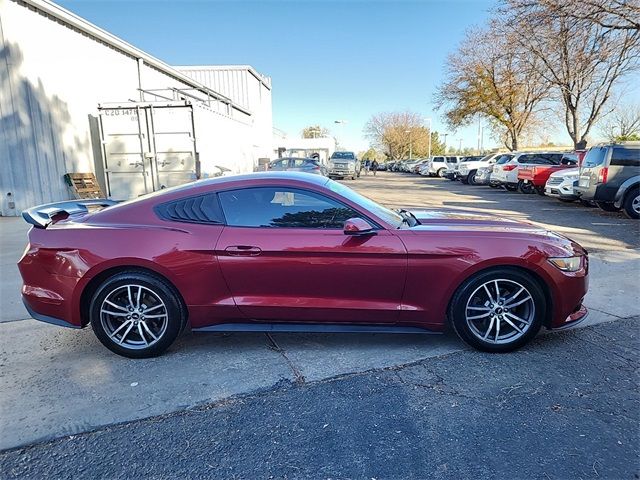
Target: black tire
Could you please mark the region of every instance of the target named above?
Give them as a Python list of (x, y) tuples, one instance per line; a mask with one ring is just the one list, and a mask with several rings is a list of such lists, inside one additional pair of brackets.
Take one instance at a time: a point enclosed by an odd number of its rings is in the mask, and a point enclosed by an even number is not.
[[(104, 281), (93, 294), (90, 304), (89, 312), (92, 329), (101, 343), (114, 353), (131, 358), (148, 358), (160, 355), (171, 345), (186, 326), (187, 318), (187, 311), (173, 286), (160, 276), (143, 271), (132, 270), (115, 274)], [(166, 327), (161, 329), (156, 340), (144, 331), (142, 324), (143, 322), (148, 331), (147, 323), (141, 321), (145, 318), (143, 313), (134, 318), (141, 323), (139, 327), (142, 332), (142, 339), (146, 342), (151, 341), (150, 346), (125, 346), (131, 341), (141, 338), (141, 334), (131, 327), (133, 337), (127, 337), (125, 345), (119, 343), (110, 337), (107, 329), (112, 328), (113, 323), (119, 321), (123, 323), (134, 321), (126, 318), (122, 320), (102, 316), (101, 311), (105, 300), (128, 286), (132, 285), (143, 288), (147, 296), (147, 290), (162, 302), (162, 306), (154, 308), (156, 312), (166, 313)], [(144, 306), (144, 295), (136, 307)], [(130, 315), (136, 315), (135, 307)], [(151, 323), (157, 320), (146, 319)], [(117, 338), (117, 333), (110, 332)], [(125, 341), (126, 334), (121, 338)], [(122, 332), (126, 331), (125, 327)]]
[(522, 180), (520, 180), (517, 185), (517, 189), (520, 193), (527, 194), (533, 194), (535, 190), (534, 189), (533, 185), (529, 183), (526, 183)]
[(537, 194), (541, 196), (546, 196), (545, 192), (545, 188), (543, 187), (534, 187)]
[(500, 188), (501, 186), (502, 185), (493, 184), (489, 183), (488, 186), (491, 188)]
[(476, 170), (471, 170), (467, 176), (467, 184), (472, 185), (477, 185), (476, 181), (475, 180)]
[(616, 212), (620, 210), (620, 208), (618, 208), (611, 202), (603, 202), (595, 201), (596, 205), (602, 210), (608, 212)]
[(640, 188), (636, 187), (626, 194), (623, 204), (623, 210), (626, 216), (632, 219), (639, 219), (640, 217), (638, 209), (638, 205), (640, 204)]
[(459, 177), (460, 182), (466, 185), (469, 183), (468, 180), (468, 174), (467, 176), (463, 176)]
[[(448, 313), (449, 321), (460, 338), (471, 346), (479, 350), (494, 353), (504, 353), (513, 351), (523, 346), (536, 336), (544, 322), (547, 309), (547, 300), (541, 287), (534, 277), (524, 271), (507, 267), (501, 267), (478, 273), (467, 280), (458, 288), (451, 300)], [(495, 343), (484, 340), (470, 328), (466, 315), (468, 302), (472, 301), (475, 292), (488, 282), (492, 283), (496, 280), (514, 282), (524, 287), (531, 297), (534, 306), (531, 311), (531, 318), (527, 330), (523, 329), (523, 333), (511, 341), (506, 340), (502, 343)], [(506, 324), (501, 322), (503, 330)]]
[(507, 191), (514, 192), (518, 190), (518, 185), (509, 184), (505, 183), (503, 186)]
[(444, 178), (444, 175), (446, 171), (446, 168), (440, 168), (437, 172), (437, 176), (441, 178)]

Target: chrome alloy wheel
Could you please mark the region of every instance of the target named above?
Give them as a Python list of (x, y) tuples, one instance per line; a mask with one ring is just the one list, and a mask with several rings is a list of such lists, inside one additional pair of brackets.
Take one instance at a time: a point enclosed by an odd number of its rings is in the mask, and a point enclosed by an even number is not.
[(526, 334), (535, 319), (535, 304), (532, 296), (528, 290), (516, 281), (504, 279), (496, 279), (487, 282), (478, 287), (469, 298), (465, 312), (467, 325), (473, 334), (482, 341), (495, 344), (501, 344), (513, 342)]
[(168, 321), (168, 312), (164, 303), (156, 292), (144, 286), (135, 284), (120, 286), (111, 291), (105, 298), (100, 309), (100, 319), (103, 329), (114, 343), (129, 349), (141, 349), (149, 347), (161, 339), (167, 329)]
[(636, 213), (636, 214), (640, 215), (640, 195), (636, 195), (632, 202), (632, 208)]

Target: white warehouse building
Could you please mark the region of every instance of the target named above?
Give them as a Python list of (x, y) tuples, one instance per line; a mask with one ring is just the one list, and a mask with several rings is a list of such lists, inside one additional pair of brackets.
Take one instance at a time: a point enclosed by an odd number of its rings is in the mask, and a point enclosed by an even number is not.
[(34, 205), (73, 198), (73, 193), (63, 178), (68, 173), (94, 173), (104, 193), (114, 199), (132, 198), (142, 194), (227, 170), (238, 173), (256, 170), (260, 160), (272, 156), (271, 80), (248, 66), (218, 66), (172, 67), (47, 0), (0, 0), (0, 216), (19, 215), (22, 210)]

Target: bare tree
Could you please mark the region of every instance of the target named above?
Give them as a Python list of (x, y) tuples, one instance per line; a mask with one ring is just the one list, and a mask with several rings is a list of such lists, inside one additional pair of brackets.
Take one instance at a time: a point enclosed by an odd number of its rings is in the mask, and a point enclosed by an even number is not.
[(586, 145), (586, 139), (592, 127), (602, 115), (608, 113), (606, 107), (612, 95), (612, 89), (623, 77), (636, 69), (640, 55), (640, 31), (632, 29), (611, 29), (591, 20), (559, 15), (555, 9), (547, 6), (548, 0), (530, 0), (528, 8), (523, 7), (523, 0), (503, 0), (502, 19), (520, 34), (516, 37), (523, 48), (541, 62), (540, 74), (551, 84), (564, 107), (564, 122), (568, 132), (576, 147)]
[(513, 0), (508, 2), (508, 7), (511, 12), (520, 15), (524, 14), (529, 15), (537, 11), (546, 11), (558, 16), (597, 24), (606, 29), (613, 30), (640, 30), (640, 2), (636, 0)]
[[(408, 158), (410, 153), (415, 157), (422, 157), (427, 155), (429, 142), (429, 130), (424, 125), (420, 115), (413, 112), (393, 112), (374, 115), (367, 123), (364, 128), (364, 133), (374, 147), (384, 152), (387, 158), (394, 159)], [(438, 145), (432, 144), (432, 154)]]
[(314, 138), (327, 137), (331, 135), (328, 129), (320, 126), (321, 125), (313, 125), (304, 128), (301, 133), (302, 138)]
[(490, 120), (492, 129), (509, 150), (517, 150), (522, 131), (531, 125), (542, 100), (546, 98), (550, 86), (540, 74), (541, 62), (535, 57), (526, 58), (527, 52), (518, 48), (518, 43), (511, 39), (507, 29), (493, 21), (489, 29), (470, 31), (456, 52), (448, 57), (446, 68), (445, 80), (436, 93), (435, 102), (437, 108), (444, 109), (447, 122), (453, 130), (471, 123), (478, 114)]
[(624, 107), (620, 106), (604, 119), (600, 129), (609, 141), (621, 141), (640, 140), (640, 105), (637, 104)]

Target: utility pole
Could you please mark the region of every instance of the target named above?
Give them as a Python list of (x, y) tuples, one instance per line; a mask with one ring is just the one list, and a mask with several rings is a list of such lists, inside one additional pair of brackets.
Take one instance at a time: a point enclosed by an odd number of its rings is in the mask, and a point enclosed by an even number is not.
[(450, 134), (446, 133), (443, 133), (444, 141), (444, 155), (448, 154), (447, 153), (447, 148), (446, 150), (447, 144), (447, 136)]
[(459, 139), (457, 140), (459, 140), (459, 144), (458, 153), (461, 154), (462, 152), (462, 143), (463, 139), (461, 138)]
[(409, 160), (413, 159), (412, 158), (412, 143), (411, 130), (404, 130), (406, 131), (404, 132), (409, 134)]
[[(340, 125), (340, 132), (342, 137), (343, 137), (344, 131), (344, 126), (347, 122), (347, 120), (335, 120), (334, 123)], [(341, 145), (339, 145), (343, 148), (347, 148), (345, 146)], [(342, 138), (342, 141), (344, 141), (344, 138)]]
[(428, 136), (429, 134), (428, 141), (428, 158), (432, 157), (431, 156), (432, 129), (432, 119), (430, 118), (428, 118), (429, 125), (428, 128)]

